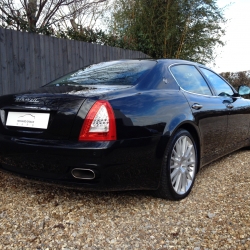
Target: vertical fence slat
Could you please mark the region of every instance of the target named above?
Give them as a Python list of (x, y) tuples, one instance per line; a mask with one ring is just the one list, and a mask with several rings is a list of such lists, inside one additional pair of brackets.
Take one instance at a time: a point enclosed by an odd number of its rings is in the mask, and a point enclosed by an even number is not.
[(97, 63), (97, 47), (95, 43), (94, 43), (91, 45), (92, 49), (92, 59), (91, 64), (92, 64), (95, 63), (93, 64)]
[(23, 45), (24, 59), (25, 69), (24, 82), (24, 86), (21, 88), (26, 90), (28, 89), (27, 85), (27, 81), (29, 80), (29, 53), (28, 55), (29, 51), (28, 39), (28, 35), (25, 31), (23, 34)]
[(54, 71), (54, 78), (51, 80), (53, 80), (59, 77), (59, 63), (60, 65), (59, 58), (60, 58), (59, 53), (60, 55), (59, 50), (59, 43), (58, 39), (55, 38), (53, 43), (54, 47), (54, 68), (55, 66)]
[(92, 44), (90, 43), (86, 43), (87, 55), (87, 65), (90, 65), (91, 63), (91, 57), (92, 55), (91, 52), (92, 54), (91, 50)]
[(49, 43), (50, 59), (51, 70), (50, 73), (50, 79), (53, 80), (55, 79), (55, 69), (56, 71), (55, 58), (56, 55), (55, 50), (55, 45), (54, 40), (56, 39), (52, 37), (52, 38), (49, 39)]
[(97, 61), (98, 63), (102, 61), (101, 52), (102, 54), (102, 45), (97, 45)]
[(108, 61), (112, 60), (110, 58), (110, 46), (107, 46), (106, 55), (106, 60)]
[(78, 59), (77, 57), (79, 56), (78, 51), (77, 42), (79, 41), (73, 41), (73, 48), (74, 48), (72, 56), (74, 57), (72, 59), (74, 63), (73, 67), (73, 71), (74, 70), (79, 68), (78, 64), (79, 66), (78, 62), (77, 64)]
[(26, 74), (25, 55), (25, 51), (24, 36), (23, 32), (18, 32), (18, 42), (19, 66), (19, 81), (17, 86), (16, 87), (15, 92), (20, 92), (25, 90), (25, 86)]
[(122, 53), (122, 58), (125, 59), (126, 59), (126, 50), (123, 50)]
[(10, 90), (11, 92), (15, 92), (15, 89), (18, 89), (19, 81), (19, 56), (18, 45), (19, 47), (18, 38), (18, 33), (16, 32), (12, 32), (12, 40), (13, 44), (12, 48), (13, 52), (13, 63), (12, 61), (13, 67), (13, 73), (12, 71), (13, 77), (13, 81), (11, 85), (10, 86)]
[(66, 40), (67, 46), (67, 60), (68, 72), (74, 71), (72, 69), (72, 63), (71, 59), (72, 53), (71, 43), (70, 43), (71, 41), (70, 40)]
[(76, 69), (81, 68), (81, 64), (82, 65), (80, 61), (81, 61), (80, 58), (80, 42), (78, 41), (76, 41)]
[(56, 39), (57, 43), (58, 50), (57, 51), (58, 55), (57, 53), (56, 63), (57, 61), (57, 71), (56, 78), (58, 78), (64, 75), (63, 66), (63, 39)]
[(2, 29), (0, 29), (0, 65), (0, 86), (0, 94), (4, 94), (7, 93), (6, 91), (7, 81), (8, 83), (8, 78), (7, 69), (8, 71), (7, 64), (7, 60), (6, 53), (7, 49), (6, 44), (6, 30)]
[(45, 38), (47, 37), (43, 36), (39, 36), (40, 40), (40, 48), (41, 62), (40, 66), (41, 78), (41, 86), (47, 83), (46, 70), (47, 70), (46, 67), (45, 50)]
[(65, 39), (61, 39), (62, 45), (63, 56), (62, 54), (63, 60), (62, 58), (63, 62), (63, 74), (61, 75), (68, 73), (68, 66), (67, 51), (67, 40)]
[(35, 71), (35, 82), (31, 85), (33, 89), (33, 84), (37, 87), (37, 88), (41, 86), (42, 86), (41, 79), (41, 74), (40, 70), (41, 66), (41, 57), (40, 42), (40, 38), (39, 40), (40, 35), (35, 35), (34, 38), (34, 55), (35, 63), (34, 61)]
[(102, 49), (103, 47), (102, 54), (102, 59), (103, 61), (107, 61), (107, 47), (108, 46), (104, 45), (103, 45)]
[(6, 54), (7, 68), (8, 76), (6, 90), (7, 91), (11, 93), (13, 92), (14, 86), (14, 61), (15, 61), (13, 53), (13, 44), (12, 31), (10, 30), (6, 30), (6, 48), (7, 46)]
[(30, 59), (29, 70), (29, 74), (28, 89), (36, 88), (37, 87), (36, 82), (36, 71), (35, 62), (35, 43), (34, 39), (36, 35), (34, 34), (29, 34), (31, 35), (31, 39), (30, 40), (28, 36), (29, 55)]
[(84, 66), (90, 65), (89, 64), (89, 44), (85, 42), (83, 43), (84, 45)]
[(52, 70), (51, 66), (52, 68), (50, 61), (50, 51), (49, 46), (50, 46), (49, 42), (49, 38), (48, 36), (44, 36), (44, 47), (45, 63), (45, 68), (46, 66), (44, 74), (46, 75), (46, 83), (50, 82), (52, 80), (50, 76), (50, 71)]
[(91, 47), (90, 52), (91, 52), (90, 57), (90, 64), (92, 64), (96, 63), (96, 44), (90, 44), (90, 49)]
[(75, 70), (75, 41), (71, 40), (70, 43), (71, 52), (70, 55), (71, 67), (72, 71), (71, 69), (72, 72), (74, 68)]
[(54, 38), (53, 40), (54, 40), (53, 44), (54, 48), (54, 73), (53, 77), (52, 81), (53, 80), (59, 77), (60, 75), (60, 63), (61, 63), (60, 59), (60, 55), (61, 51), (60, 53), (59, 39)]
[(72, 43), (73, 51), (72, 56), (73, 64), (73, 68), (74, 70), (78, 67), (77, 62), (77, 54), (78, 56), (77, 47), (77, 41), (72, 41), (73, 45)]
[(79, 68), (82, 68), (84, 65), (84, 49), (83, 44), (79, 42)]
[(74, 59), (75, 63), (74, 70), (79, 68), (79, 50), (78, 45), (79, 41), (74, 41), (74, 45), (75, 51), (74, 55), (75, 57), (75, 61)]
[(113, 47), (109, 47), (109, 60), (112, 61), (113, 59)]

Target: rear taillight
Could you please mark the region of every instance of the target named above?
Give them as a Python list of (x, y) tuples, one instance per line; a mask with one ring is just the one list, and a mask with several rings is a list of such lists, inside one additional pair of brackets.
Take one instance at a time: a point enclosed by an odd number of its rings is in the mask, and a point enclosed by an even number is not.
[(109, 141), (116, 140), (116, 126), (114, 113), (112, 108), (108, 101), (102, 100), (97, 100), (91, 108), (87, 115), (83, 124), (81, 130), (79, 137), (79, 141)]

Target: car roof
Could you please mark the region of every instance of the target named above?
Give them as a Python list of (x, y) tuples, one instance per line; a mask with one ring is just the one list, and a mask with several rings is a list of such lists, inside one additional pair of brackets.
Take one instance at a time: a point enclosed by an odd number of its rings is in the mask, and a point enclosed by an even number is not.
[(196, 62), (186, 60), (178, 59), (168, 59), (160, 58), (162, 59), (145, 58), (137, 58), (133, 59), (125, 59), (115, 60), (118, 61), (134, 61), (132, 60), (139, 61), (155, 61), (159, 63), (163, 63), (167, 65), (168, 66), (172, 65), (173, 64), (190, 64), (192, 65), (205, 67), (208, 68), (204, 65)]
[(173, 64), (178, 64), (176, 63), (181, 64), (181, 63), (188, 64), (192, 64), (198, 66), (198, 65), (201, 66), (206, 66), (199, 63), (191, 61), (179, 59), (156, 59), (156, 61), (161, 62), (162, 62), (166, 63), (170, 65)]

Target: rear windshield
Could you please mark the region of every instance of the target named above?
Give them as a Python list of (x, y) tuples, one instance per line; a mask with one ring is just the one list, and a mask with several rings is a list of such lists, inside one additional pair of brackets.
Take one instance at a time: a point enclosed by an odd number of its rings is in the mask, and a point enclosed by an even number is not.
[(143, 61), (137, 60), (128, 60), (124, 61), (114, 61), (101, 63), (92, 65), (69, 74), (54, 81), (46, 85), (47, 86), (78, 85), (134, 85), (154, 67), (156, 63), (156, 61), (147, 60)]

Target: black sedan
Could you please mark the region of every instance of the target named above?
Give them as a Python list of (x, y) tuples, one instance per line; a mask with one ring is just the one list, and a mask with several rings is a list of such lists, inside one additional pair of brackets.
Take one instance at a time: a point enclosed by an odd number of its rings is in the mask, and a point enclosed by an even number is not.
[(201, 167), (222, 156), (238, 149), (249, 145), (250, 101), (239, 96), (249, 93), (249, 88), (243, 85), (238, 92), (221, 77), (203, 65), (183, 60), (153, 60), (123, 60), (107, 62), (91, 65), (56, 80), (38, 89), (18, 94), (7, 95), (0, 97), (0, 169), (30, 178), (87, 190), (152, 190), (157, 197), (178, 200), (184, 198), (190, 193), (197, 173)]

